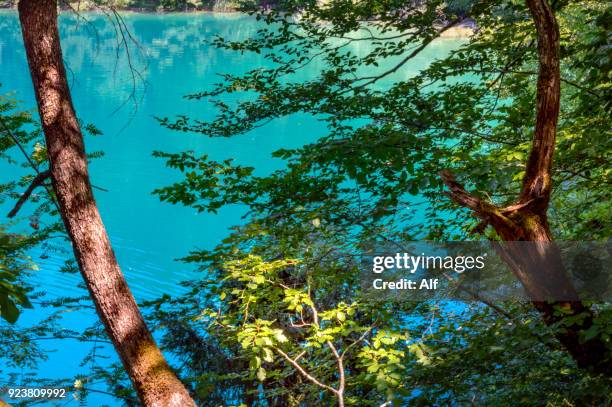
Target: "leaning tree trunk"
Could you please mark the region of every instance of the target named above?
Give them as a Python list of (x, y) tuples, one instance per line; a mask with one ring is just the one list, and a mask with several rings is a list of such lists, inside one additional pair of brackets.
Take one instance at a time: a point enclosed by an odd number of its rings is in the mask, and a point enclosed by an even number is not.
[[(558, 249), (554, 245), (547, 217), (547, 213), (552, 187), (552, 168), (560, 104), (560, 74), (559, 29), (553, 10), (546, 0), (526, 0), (537, 31), (539, 66), (535, 131), (518, 202), (505, 208), (500, 208), (469, 193), (455, 179), (452, 173), (444, 170), (440, 175), (449, 189), (448, 195), (457, 203), (474, 211), (482, 220), (484, 225), (491, 225), (502, 240), (507, 242), (530, 241), (535, 242), (526, 253), (524, 245), (508, 243), (499, 245), (502, 256), (520, 281), (547, 325), (563, 324), (565, 317), (580, 316), (575, 323), (557, 330), (557, 337), (579, 366), (588, 368), (607, 375), (612, 375), (610, 348), (599, 336), (586, 341), (580, 341), (580, 333), (592, 326), (594, 316), (592, 310), (581, 302), (571, 282), (563, 269)], [(544, 298), (556, 298), (560, 301), (543, 301)]]
[(63, 62), (57, 23), (57, 0), (19, 0), (18, 8), (24, 42), (46, 142), (53, 188), (57, 198), (62, 218), (71, 240), (75, 256), (100, 318), (143, 404), (147, 406), (194, 406), (193, 402), (186, 389), (168, 365), (146, 325), (119, 267), (96, 205), (90, 183), (82, 133), (79, 126), (72, 103)]

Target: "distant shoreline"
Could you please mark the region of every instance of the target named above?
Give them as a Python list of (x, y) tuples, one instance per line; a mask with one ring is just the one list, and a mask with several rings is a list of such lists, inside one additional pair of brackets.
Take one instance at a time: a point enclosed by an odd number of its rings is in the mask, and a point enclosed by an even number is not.
[[(216, 9), (200, 9), (178, 10), (159, 10), (143, 8), (125, 7), (116, 10), (123, 12), (138, 14), (164, 15), (179, 14), (234, 14), (236, 15), (241, 13), (237, 8), (227, 7)], [(478, 28), (476, 23), (472, 18), (467, 18), (455, 26), (448, 29), (439, 35), (441, 39), (458, 39), (470, 37)], [(0, 11), (4, 10), (9, 11), (11, 10), (16, 12), (16, 6), (9, 3), (0, 3)], [(94, 8), (85, 8), (79, 12), (89, 13), (95, 13), (100, 11)], [(61, 7), (61, 12), (72, 12), (70, 8)]]
[[(124, 7), (115, 9), (120, 12), (129, 12), (143, 14), (188, 14), (211, 13), (240, 13), (239, 9), (232, 7), (224, 7), (208, 9), (208, 8), (197, 9), (179, 10), (149, 9), (151, 8)], [(17, 7), (16, 4), (4, 3), (0, 3), (0, 10), (10, 10), (17, 11)], [(96, 12), (98, 9), (91, 7), (80, 9), (79, 12)], [(60, 7), (60, 12), (68, 12), (73, 11), (69, 8), (65, 7)]]

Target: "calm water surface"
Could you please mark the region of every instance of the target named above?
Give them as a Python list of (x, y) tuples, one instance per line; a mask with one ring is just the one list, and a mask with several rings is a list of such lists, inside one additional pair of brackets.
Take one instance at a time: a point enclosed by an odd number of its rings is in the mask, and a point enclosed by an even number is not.
[[(66, 15), (61, 16), (62, 45), (77, 114), (83, 122), (95, 124), (105, 135), (86, 139), (87, 151), (103, 150), (104, 157), (94, 160), (91, 166), (92, 183), (109, 191), (95, 191), (96, 198), (119, 261), (137, 300), (154, 298), (164, 293), (176, 294), (181, 291), (176, 283), (194, 276), (191, 266), (174, 261), (195, 248), (211, 248), (228, 234), (228, 228), (241, 222), (242, 207), (225, 208), (216, 215), (198, 214), (192, 209), (162, 203), (150, 192), (155, 188), (167, 185), (178, 178), (176, 173), (164, 167), (164, 162), (151, 156), (154, 150), (174, 152), (190, 149), (217, 159), (234, 158), (239, 164), (255, 166), (261, 174), (280, 167), (283, 163), (269, 156), (276, 149), (300, 146), (325, 134), (325, 127), (314, 118), (303, 115), (278, 120), (242, 136), (224, 139), (210, 139), (200, 135), (172, 132), (160, 126), (154, 117), (184, 114), (201, 119), (214, 118), (214, 109), (205, 101), (186, 101), (184, 95), (207, 89), (220, 80), (219, 73), (240, 73), (267, 64), (260, 56), (240, 54), (216, 49), (205, 42), (218, 35), (235, 40), (251, 36), (260, 26), (253, 19), (235, 14), (172, 14), (166, 15), (128, 14), (124, 16), (128, 28), (141, 47), (140, 53), (133, 49), (135, 67), (142, 71), (143, 81), (138, 81), (135, 91), (137, 105), (130, 98), (134, 89), (125, 58), (116, 54), (116, 36), (112, 26), (102, 15), (87, 15), (87, 23)], [(11, 92), (28, 109), (36, 108), (16, 13), (0, 11), (0, 93)], [(36, 276), (36, 282), (51, 296), (71, 296), (81, 277), (59, 273), (58, 269), (69, 256), (68, 252), (34, 252), (33, 257), (41, 269)], [(42, 367), (40, 377), (72, 375), (85, 370), (77, 365), (89, 347), (76, 344), (68, 350), (64, 342)], [(459, 44), (453, 40), (442, 40), (435, 43), (395, 77), (410, 76)], [(3, 182), (18, 175), (18, 169), (0, 164), (0, 177)], [(19, 323), (31, 323), (44, 316), (44, 310), (35, 310), (24, 314)], [(94, 315), (66, 319), (66, 324), (85, 325), (95, 320)], [(314, 76), (321, 67), (311, 63), (299, 76), (306, 78)], [(90, 405), (113, 402), (107, 399), (92, 398)]]

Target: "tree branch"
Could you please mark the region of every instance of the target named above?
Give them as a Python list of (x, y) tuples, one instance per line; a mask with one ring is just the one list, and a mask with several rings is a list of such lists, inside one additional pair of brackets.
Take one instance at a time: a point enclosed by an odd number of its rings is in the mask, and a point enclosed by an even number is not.
[(527, 164), (519, 201), (522, 203), (533, 200), (532, 208), (536, 212), (545, 213), (550, 197), (552, 186), (552, 164), (555, 147), (557, 125), (560, 106), (560, 73), (559, 50), (559, 28), (552, 9), (546, 0), (527, 0), (527, 5), (532, 15), (537, 32), (539, 67), (536, 98), (537, 102), (535, 130), (531, 150)]
[(6, 123), (3, 117), (0, 115), (0, 123), (5, 131), (13, 141), (22, 153), (28, 162), (31, 167), (38, 173), (39, 172), (38, 167), (33, 161), (19, 140), (16, 136), (11, 130)]
[(24, 193), (20, 197), (16, 203), (14, 207), (8, 214), (8, 218), (13, 218), (29, 198), (35, 189), (35, 188), (39, 186), (43, 186), (44, 181), (50, 177), (50, 172), (47, 170), (38, 173)]
[[(23, 146), (15, 134), (11, 130), (6, 123), (3, 117), (0, 115), (0, 123), (5, 131), (13, 141), (19, 149), (33, 170), (38, 174), (40, 174), (40, 171), (37, 165), (28, 154)], [(52, 192), (52, 187), (45, 185), (44, 186), (48, 193), (51, 201), (59, 212), (60, 211), (59, 206)]]
[(359, 343), (362, 342), (373, 329), (376, 325), (371, 325), (358, 339), (347, 346), (341, 354), (341, 358), (345, 358), (344, 357), (350, 349)]
[(500, 208), (492, 203), (484, 201), (466, 191), (463, 185), (456, 181), (455, 177), (450, 170), (446, 169), (439, 172), (442, 181), (450, 190), (445, 192), (452, 200), (458, 204), (475, 212), (476, 215), (484, 221), (476, 228), (483, 231), (487, 224), (491, 224), (502, 238), (506, 238), (510, 236), (518, 236), (519, 227), (505, 214), (514, 212), (527, 206), (531, 201), (526, 202), (510, 206), (506, 208)]
[(343, 358), (338, 352), (336, 348), (331, 341), (327, 341), (327, 345), (331, 350), (337, 362), (339, 375), (339, 383), (337, 391), (336, 389), (336, 394), (338, 398), (339, 407), (344, 407), (344, 400), (345, 378), (344, 363)]
[(444, 183), (450, 190), (445, 192), (452, 200), (461, 206), (468, 208), (478, 213), (482, 213), (482, 201), (478, 198), (468, 193), (462, 185), (456, 181), (454, 174), (449, 170), (447, 169), (440, 171), (439, 175)]
[(299, 372), (307, 379), (316, 385), (324, 389), (331, 391), (333, 394), (338, 395), (338, 391), (332, 387), (325, 384), (316, 379), (315, 377), (310, 374), (299, 364), (290, 357), (284, 352), (280, 349), (276, 348), (276, 351), (292, 365)]
[(386, 71), (378, 75), (374, 76), (358, 78), (353, 82), (357, 82), (363, 80), (367, 80), (367, 82), (357, 85), (346, 90), (349, 91), (353, 91), (357, 89), (363, 88), (374, 83), (383, 78), (394, 73), (415, 57), (444, 32), (461, 22), (463, 19), (455, 19), (437, 31), (436, 35), (426, 39), (409, 54), (393, 67)]

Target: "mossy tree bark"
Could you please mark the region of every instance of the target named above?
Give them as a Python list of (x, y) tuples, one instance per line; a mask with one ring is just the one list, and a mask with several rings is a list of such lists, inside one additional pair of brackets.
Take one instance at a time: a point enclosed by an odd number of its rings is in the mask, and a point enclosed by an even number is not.
[(71, 240), (75, 256), (98, 313), (143, 404), (147, 406), (193, 406), (194, 402), (165, 360), (146, 325), (117, 262), (94, 199), (90, 182), (82, 133), (74, 111), (63, 62), (57, 23), (57, 0), (20, 0), (18, 8), (23, 37), (40, 116), (45, 136), (53, 188), (58, 201), (62, 218)]
[[(537, 34), (539, 65), (536, 100), (536, 120), (532, 146), (526, 167), (518, 202), (503, 209), (468, 193), (449, 171), (442, 171), (441, 177), (449, 189), (448, 195), (458, 204), (472, 210), (482, 221), (480, 231), (487, 225), (491, 225), (502, 240), (507, 242), (528, 241), (537, 242), (527, 254), (524, 245), (503, 244), (498, 246), (502, 251), (502, 255), (531, 297), (535, 307), (541, 314), (545, 323), (552, 326), (563, 322), (564, 318), (578, 316), (576, 323), (557, 330), (557, 337), (571, 355), (578, 365), (608, 375), (612, 374), (609, 345), (598, 336), (586, 341), (580, 341), (580, 332), (592, 327), (594, 315), (591, 309), (581, 302), (575, 289), (563, 269), (558, 249), (554, 245), (547, 217), (552, 187), (552, 171), (560, 104), (560, 78), (559, 29), (553, 10), (546, 0), (526, 0), (527, 5), (533, 18)], [(542, 298), (562, 298), (564, 301), (541, 301)]]

